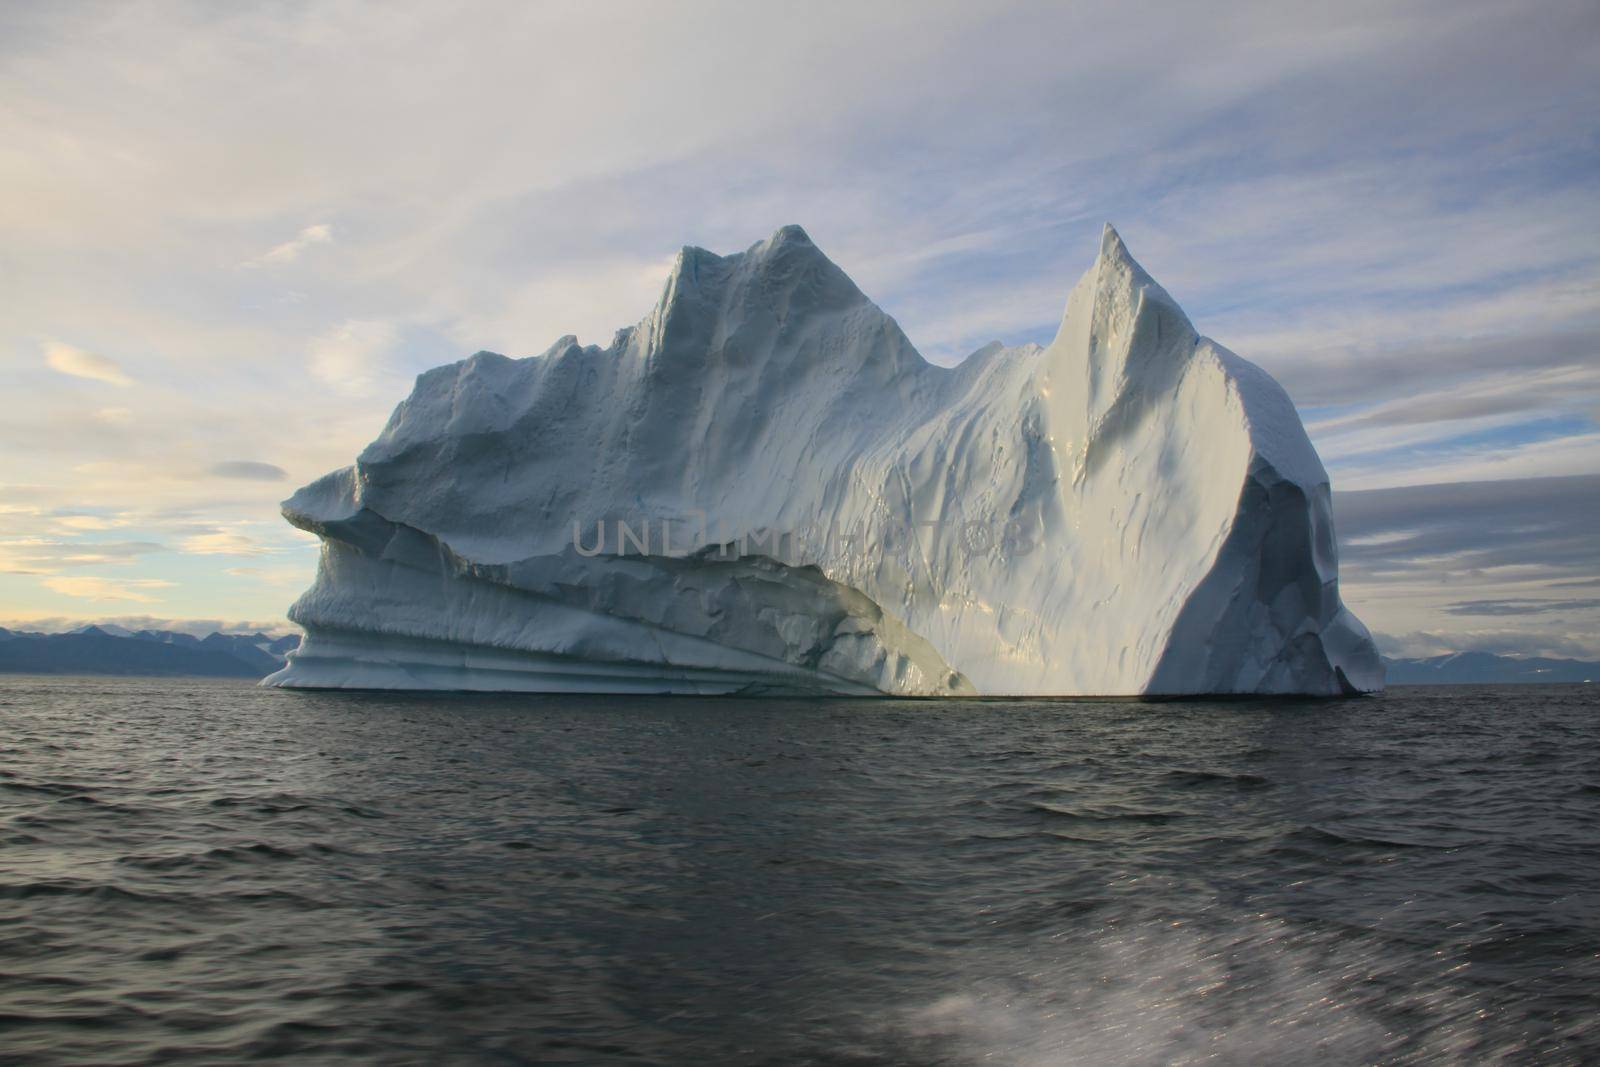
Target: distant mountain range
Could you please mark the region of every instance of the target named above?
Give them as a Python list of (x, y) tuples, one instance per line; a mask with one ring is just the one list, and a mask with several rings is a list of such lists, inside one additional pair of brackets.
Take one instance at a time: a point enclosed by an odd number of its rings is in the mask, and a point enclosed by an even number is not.
[(1388, 685), (1437, 684), (1580, 683), (1600, 680), (1600, 662), (1534, 657), (1511, 657), (1482, 652), (1458, 652), (1429, 658), (1385, 660)]
[[(0, 673), (87, 674), (261, 678), (283, 666), (286, 654), (299, 646), (298, 634), (274, 638), (260, 633), (241, 635), (214, 632), (202, 639), (182, 632), (146, 629), (134, 631), (112, 624), (86, 626), (65, 633), (43, 633), (0, 629)], [(1545, 658), (1519, 658), (1480, 652), (1461, 652), (1428, 658), (1385, 660), (1389, 685), (1556, 683), (1600, 682), (1600, 662)]]
[(241, 635), (214, 632), (203, 638), (180, 632), (157, 630), (131, 630), (112, 625), (92, 625), (62, 633), (41, 633), (0, 629), (0, 672), (55, 674), (89, 674), (232, 677), (260, 678), (282, 667), (286, 653), (299, 646), (298, 634), (275, 638), (260, 633)]

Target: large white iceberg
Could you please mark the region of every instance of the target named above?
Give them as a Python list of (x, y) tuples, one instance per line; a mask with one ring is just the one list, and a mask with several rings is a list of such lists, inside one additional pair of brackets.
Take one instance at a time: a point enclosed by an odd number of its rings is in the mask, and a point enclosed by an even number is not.
[(1287, 395), (1265, 372), (1202, 336), (1107, 226), (1096, 262), (1073, 290), (1052, 344), (983, 348), (952, 369), (926, 363), (897, 326), (795, 226), (737, 255), (683, 249), (654, 311), (602, 349), (566, 336), (540, 356), (517, 360), (486, 352), (424, 374), (356, 464), (311, 483), (283, 504), (287, 519), (324, 539), (317, 580), (290, 610), (306, 639), (269, 686), (610, 692), (1048, 695), (1347, 694), (1382, 688), (1382, 668), (1369, 634), (1340, 600), (1328, 478)]

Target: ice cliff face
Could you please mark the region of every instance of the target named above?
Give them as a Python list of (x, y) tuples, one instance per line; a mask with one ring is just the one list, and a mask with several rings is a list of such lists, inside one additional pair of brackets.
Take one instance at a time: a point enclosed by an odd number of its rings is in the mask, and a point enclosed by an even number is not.
[(1058, 335), (1048, 347), (984, 348), (953, 369), (927, 364), (899, 328), (794, 226), (738, 255), (683, 250), (654, 311), (603, 349), (563, 338), (541, 356), (516, 361), (487, 352), (425, 373), (357, 463), (303, 488), (283, 505), (286, 518), (325, 541), (316, 583), (290, 610), (307, 637), (273, 686), (701, 693), (984, 694), (1341, 694), (1382, 688), (1382, 669), (1368, 632), (1340, 603), (1328, 479), (1285, 392), (1268, 375), (1197, 332), (1107, 227), (1096, 262), (1072, 291)]

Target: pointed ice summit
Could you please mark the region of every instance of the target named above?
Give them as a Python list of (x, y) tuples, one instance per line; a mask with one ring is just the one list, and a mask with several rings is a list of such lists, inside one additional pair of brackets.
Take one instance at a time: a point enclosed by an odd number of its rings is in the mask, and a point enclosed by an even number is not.
[(1049, 346), (986, 347), (953, 369), (927, 364), (900, 330), (795, 226), (730, 257), (685, 247), (653, 312), (602, 350), (565, 337), (540, 356), (515, 361), (488, 352), (426, 373), (355, 464), (306, 486), (283, 505), (287, 519), (325, 541), (317, 579), (290, 611), (307, 632), (299, 651), (266, 684), (282, 686), (575, 692), (1067, 695), (1348, 694), (1382, 688), (1382, 667), (1368, 632), (1340, 602), (1328, 479), (1285, 392), (1263, 371), (1203, 337), (1107, 226), (1096, 261), (1071, 293), (1058, 334)]

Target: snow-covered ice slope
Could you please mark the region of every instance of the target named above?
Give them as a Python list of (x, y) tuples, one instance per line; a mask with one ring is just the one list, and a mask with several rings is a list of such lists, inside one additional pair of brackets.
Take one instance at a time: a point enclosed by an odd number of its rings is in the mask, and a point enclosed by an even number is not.
[(927, 364), (900, 330), (795, 226), (726, 258), (685, 247), (653, 312), (602, 350), (565, 337), (540, 356), (515, 361), (489, 352), (425, 373), (357, 463), (305, 487), (283, 505), (288, 520), (325, 540), (317, 581), (290, 610), (307, 637), (270, 685), (604, 692), (980, 694), (1343, 694), (1382, 688), (1382, 668), (1368, 632), (1340, 602), (1328, 479), (1285, 392), (1263, 371), (1201, 336), (1107, 226), (1096, 262), (1072, 291), (1057, 337), (1047, 348), (987, 346), (953, 369)]

